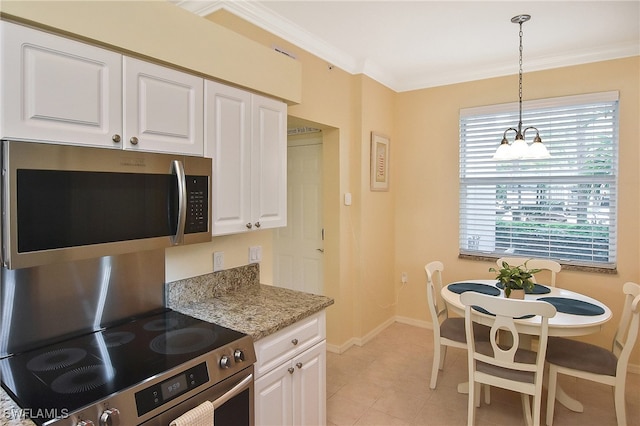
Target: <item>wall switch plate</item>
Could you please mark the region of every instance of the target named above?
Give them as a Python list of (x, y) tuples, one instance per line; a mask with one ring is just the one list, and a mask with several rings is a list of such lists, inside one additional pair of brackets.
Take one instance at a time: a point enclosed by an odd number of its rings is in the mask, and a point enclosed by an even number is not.
[(402, 272), (401, 275), (401, 281), (404, 285), (405, 284), (408, 282), (408, 276), (407, 272)]
[(253, 247), (249, 247), (249, 263), (258, 263), (262, 261), (262, 247), (260, 246), (251, 246)]
[(215, 272), (220, 271), (224, 269), (224, 253), (222, 252), (214, 252), (213, 256), (214, 264), (213, 271)]
[(352, 202), (352, 194), (350, 193), (345, 193), (344, 196), (344, 202), (345, 206), (351, 206)]

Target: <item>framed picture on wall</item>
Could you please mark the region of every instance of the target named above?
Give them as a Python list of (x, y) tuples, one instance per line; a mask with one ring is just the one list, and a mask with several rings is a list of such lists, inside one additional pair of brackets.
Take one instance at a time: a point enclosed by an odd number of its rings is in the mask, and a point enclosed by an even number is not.
[(388, 137), (376, 132), (371, 132), (371, 178), (370, 189), (373, 191), (387, 191), (389, 188), (389, 146), (390, 142)]

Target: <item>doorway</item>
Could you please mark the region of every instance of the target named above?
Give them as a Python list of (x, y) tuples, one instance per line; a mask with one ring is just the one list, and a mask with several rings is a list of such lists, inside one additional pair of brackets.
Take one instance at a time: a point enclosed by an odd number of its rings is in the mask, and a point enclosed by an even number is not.
[(274, 233), (273, 251), (274, 255), (274, 284), (278, 286), (321, 295), (325, 294), (323, 275), (324, 262), (323, 195), (323, 134), (319, 128), (306, 125), (291, 126), (295, 121), (290, 118), (288, 135), (287, 210), (287, 227), (277, 229)]

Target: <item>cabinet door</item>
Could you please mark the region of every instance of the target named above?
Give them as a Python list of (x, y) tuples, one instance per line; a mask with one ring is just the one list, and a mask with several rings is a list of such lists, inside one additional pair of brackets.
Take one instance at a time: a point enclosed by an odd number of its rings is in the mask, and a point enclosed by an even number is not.
[(203, 129), (204, 110), (203, 99), (204, 82), (202, 78), (132, 58), (124, 57), (124, 145), (125, 149), (174, 153), (200, 156), (204, 155)]
[(292, 368), (288, 362), (256, 380), (254, 384), (255, 404), (255, 422), (256, 426), (284, 426), (293, 425), (292, 411)]
[(122, 144), (112, 141), (113, 135), (122, 135), (121, 54), (3, 21), (1, 25), (2, 55), (0, 74), (2, 78), (1, 98), (2, 124), (0, 128), (2, 138), (9, 138), (114, 147), (120, 148)]
[(302, 425), (309, 426), (326, 424), (326, 340), (322, 342), (293, 359), (293, 366), (295, 369), (293, 376), (294, 383), (293, 388), (293, 421), (295, 425)]
[(252, 110), (252, 168), (251, 203), (253, 226), (262, 229), (286, 226), (287, 216), (287, 161), (286, 104), (269, 98), (253, 95)]
[(212, 230), (214, 236), (247, 231), (246, 223), (251, 223), (250, 197), (251, 173), (250, 151), (251, 133), (251, 94), (245, 91), (206, 80), (205, 85), (206, 102), (205, 107), (205, 133), (206, 141), (204, 151), (206, 157), (212, 158), (213, 163), (212, 206)]

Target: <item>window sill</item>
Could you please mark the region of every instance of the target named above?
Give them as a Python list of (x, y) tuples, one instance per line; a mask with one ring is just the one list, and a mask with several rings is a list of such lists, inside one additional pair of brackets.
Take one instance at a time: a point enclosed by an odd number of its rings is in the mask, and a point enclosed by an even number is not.
[[(611, 274), (617, 274), (617, 268), (612, 269), (599, 267), (588, 266), (567, 264), (560, 262), (563, 271), (579, 271), (592, 273)], [(478, 255), (464, 254), (460, 253), (458, 256), (459, 259), (463, 259), (477, 261), (489, 261), (495, 263), (499, 256)]]

